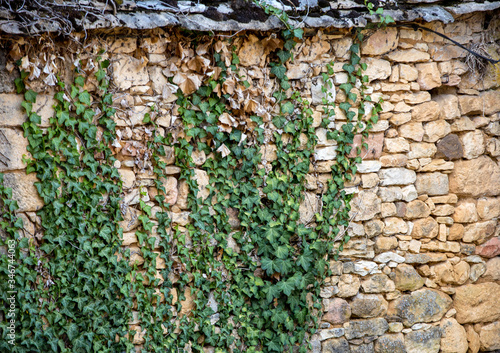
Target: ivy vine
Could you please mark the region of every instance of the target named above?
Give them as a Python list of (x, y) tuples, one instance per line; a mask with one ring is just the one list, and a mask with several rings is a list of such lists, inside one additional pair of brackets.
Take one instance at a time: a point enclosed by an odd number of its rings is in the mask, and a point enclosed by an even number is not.
[[(7, 234), (0, 244), (16, 241), (15, 257), (1, 257), (1, 279), (9, 277), (8, 262), (15, 261), (16, 299), (19, 337), (13, 351), (108, 352), (130, 351), (139, 343), (143, 352), (202, 352), (209, 346), (217, 352), (307, 352), (309, 339), (317, 331), (321, 312), (320, 289), (329, 272), (329, 259), (337, 257), (348, 239), (352, 194), (346, 194), (345, 185), (356, 172), (362, 145), (351, 158), (354, 138), (358, 133), (367, 136), (381, 109), (380, 102), (372, 102), (367, 90), (366, 66), (360, 59), (361, 30), (357, 32), (349, 60), (342, 68), (348, 73), (348, 81), (340, 85), (346, 99), (337, 105), (346, 121), (335, 121), (335, 102), (330, 90), (333, 86), (333, 63), (328, 64), (322, 74), (324, 85), (322, 127), (328, 130), (327, 139), (336, 140), (336, 154), (329, 179), (322, 195), (320, 211), (306, 222), (300, 220), (300, 208), (306, 189), (306, 176), (315, 162), (314, 152), (317, 142), (311, 105), (288, 81), (286, 65), (293, 60), (294, 47), (303, 39), (303, 29), (291, 27), (284, 12), (258, 2), (268, 13), (278, 16), (287, 26), (280, 34), (284, 45), (271, 56), (270, 72), (278, 84), (273, 96), (278, 109), (270, 122), (251, 114), (247, 124), (220, 129), (219, 119), (239, 113), (231, 109), (230, 96), (220, 91), (230, 73), (238, 72), (239, 58), (232, 52), (231, 65), (226, 65), (224, 54), (213, 49), (213, 65), (219, 70), (193, 94), (185, 95), (179, 89), (177, 103), (182, 123), (178, 131), (160, 131), (155, 122), (155, 107), (144, 119), (149, 135), (147, 146), (153, 173), (152, 179), (158, 194), (149, 203), (144, 194), (139, 198), (140, 225), (135, 234), (140, 250), (135, 256), (122, 247), (123, 232), (118, 223), (122, 218), (120, 207), (122, 188), (110, 146), (115, 139), (114, 112), (107, 73), (108, 61), (98, 56), (97, 90), (93, 95), (84, 89), (87, 78), (84, 72), (76, 71), (74, 83), (68, 87), (60, 81), (54, 114), (47, 129), (40, 128), (41, 117), (32, 110), (37, 94), (24, 86), (25, 72), (16, 83), (29, 119), (23, 125), (31, 158), (26, 159), (28, 173), (36, 173), (39, 180), (36, 186), (46, 205), (39, 211), (44, 240), (21, 238), (22, 222), (16, 216), (16, 203), (0, 178), (0, 224)], [(180, 180), (189, 186), (188, 205), (191, 222), (184, 226), (176, 225), (166, 198), (166, 148), (175, 149), (175, 164), (180, 170)], [(1, 302), (7, 302), (7, 281), (0, 281)], [(276, 148), (274, 157), (268, 161), (266, 149), (271, 141)], [(202, 165), (195, 165), (194, 153), (207, 156)], [(0, 345), (1, 350), (12, 348), (5, 339)], [(238, 84), (245, 90), (249, 86), (242, 78)], [(187, 302), (193, 302), (190, 312), (184, 310)], [(3, 338), (6, 334), (6, 323), (2, 322)], [(199, 184), (205, 175), (209, 184)]]

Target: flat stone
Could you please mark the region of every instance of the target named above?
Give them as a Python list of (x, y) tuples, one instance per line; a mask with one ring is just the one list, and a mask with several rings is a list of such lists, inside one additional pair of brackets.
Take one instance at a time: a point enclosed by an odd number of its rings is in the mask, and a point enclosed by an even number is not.
[(437, 151), (436, 145), (433, 143), (411, 143), (410, 146), (410, 153), (408, 153), (408, 159), (425, 158), (429, 158), (434, 156)]
[(403, 263), (405, 260), (405, 258), (393, 252), (385, 252), (376, 256), (374, 259), (375, 262), (386, 263), (392, 261), (398, 263)]
[(377, 196), (377, 195), (370, 191), (360, 191), (354, 198), (351, 203), (351, 213), (355, 214), (354, 221), (360, 221), (369, 220), (373, 218), (376, 214), (380, 212), (381, 200)]
[(474, 242), (478, 244), (482, 244), (485, 240), (494, 234), (497, 225), (497, 221), (488, 221), (484, 222), (480, 222), (467, 225), (464, 230), (464, 234), (461, 241), (468, 242)]
[(405, 347), (407, 353), (438, 353), (440, 348), (441, 331), (439, 327), (432, 327), (427, 330), (423, 331), (416, 331), (410, 332), (405, 335)]
[(367, 70), (364, 71), (364, 75), (368, 76), (369, 82), (376, 80), (380, 80), (388, 78), (391, 74), (391, 66), (390, 62), (386, 60), (367, 57), (361, 60), (367, 64)]
[(412, 118), (415, 122), (426, 122), (436, 120), (439, 118), (441, 109), (438, 103), (434, 101), (430, 101), (417, 105), (413, 107), (411, 112)]
[(456, 319), (460, 324), (468, 323), (491, 322), (500, 319), (500, 301), (498, 301), (498, 294), (500, 290), (500, 284), (489, 282), (488, 283), (474, 284), (468, 284), (456, 288), (456, 293), (454, 299), (454, 308), (457, 310)]
[[(361, 155), (364, 161), (369, 160), (379, 160), (381, 155), (384, 143), (384, 133), (375, 133), (367, 135), (369, 137), (363, 140), (361, 135), (355, 135), (353, 141), (351, 153), (348, 155), (351, 157), (356, 157), (356, 151), (357, 147), (361, 147)], [(361, 146), (365, 143), (368, 145), (368, 149)]]
[(400, 185), (406, 185), (413, 184), (416, 179), (416, 173), (411, 170), (403, 168), (386, 168), (388, 169), (383, 169), (379, 171), (379, 177), (381, 181), (380, 186)]
[[(460, 160), (455, 162), (455, 167), (449, 178), (450, 184), (450, 192), (463, 196), (470, 196), (474, 197), (485, 196), (494, 196), (500, 194), (500, 167), (488, 157), (484, 156), (483, 156), (470, 160)], [(487, 175), (487, 178), (478, 177), (478, 175)]]
[(403, 324), (407, 327), (410, 327), (416, 323), (426, 323), (439, 321), (448, 310), (452, 303), (452, 299), (448, 295), (433, 289), (421, 289), (411, 293), (410, 295), (403, 295), (390, 303), (388, 315), (395, 315), (402, 319)]
[(374, 318), (376, 319), (358, 320), (352, 320), (349, 322), (344, 324), (345, 332), (345, 336), (348, 340), (365, 337), (366, 336), (379, 336), (384, 334), (388, 329), (388, 324), (386, 320), (382, 318)]
[(385, 56), (390, 60), (397, 62), (409, 63), (414, 62), (424, 62), (430, 60), (430, 54), (414, 49), (410, 49), (408, 50), (395, 50)]
[(122, 54), (117, 54), (115, 60), (112, 64), (113, 72), (113, 81), (119, 90), (126, 90), (133, 86), (146, 85), (149, 81), (149, 75), (147, 69), (147, 61), (137, 59), (131, 56)]
[(421, 89), (426, 90), (430, 90), (437, 87), (441, 86), (441, 76), (436, 62), (432, 62), (430, 63), (422, 63), (416, 64), (416, 68), (418, 71), (418, 77), (417, 82), (420, 86)]

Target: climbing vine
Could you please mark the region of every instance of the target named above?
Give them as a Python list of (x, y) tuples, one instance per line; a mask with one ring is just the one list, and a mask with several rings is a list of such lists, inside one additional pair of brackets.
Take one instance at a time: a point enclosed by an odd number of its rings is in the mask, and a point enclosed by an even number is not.
[[(319, 207), (310, 219), (300, 218), (306, 190), (306, 175), (316, 171), (317, 161), (314, 152), (318, 142), (310, 103), (293, 88), (287, 76), (287, 64), (293, 61), (294, 49), (303, 39), (303, 29), (291, 27), (284, 12), (258, 2), (267, 13), (275, 15), (285, 23), (280, 44), (271, 56), (270, 73), (276, 82), (273, 98), (276, 107), (270, 120), (253, 112), (244, 118), (245, 124), (234, 123), (238, 110), (231, 107), (231, 94), (221, 90), (229, 76), (238, 78), (236, 84), (243, 90), (250, 86), (240, 74), (238, 55), (213, 48), (213, 64), (217, 72), (192, 94), (184, 94), (179, 88), (177, 103), (181, 124), (164, 131), (155, 123), (156, 107), (152, 107), (143, 122), (148, 133), (147, 149), (156, 195), (152, 201), (144, 190), (139, 196), (139, 227), (134, 234), (139, 248), (131, 251), (121, 248), (123, 233), (118, 224), (122, 217), (120, 205), (121, 185), (110, 146), (116, 138), (112, 97), (109, 92), (108, 61), (98, 56), (95, 74), (99, 87), (93, 95), (84, 88), (90, 77), (77, 68), (74, 81), (69, 87), (60, 81), (50, 128), (40, 129), (41, 117), (32, 110), (37, 94), (24, 86), (25, 72), (16, 83), (29, 119), (23, 126), (31, 158), (26, 159), (28, 173), (35, 173), (40, 181), (35, 184), (46, 205), (38, 212), (44, 240), (22, 238), (19, 234), (22, 224), (15, 215), (16, 205), (9, 190), (0, 185), (3, 212), (0, 221), (7, 234), (1, 245), (16, 241), (17, 316), (22, 334), (14, 351), (119, 352), (133, 350), (133, 342), (140, 344), (143, 352), (164, 351), (204, 352), (204, 347), (214, 347), (215, 352), (262, 352), (307, 351), (309, 338), (318, 328), (321, 310), (320, 289), (329, 272), (329, 258), (338, 256), (348, 239), (352, 194), (346, 194), (345, 185), (355, 173), (363, 145), (352, 155), (354, 139), (358, 133), (366, 137), (381, 108), (367, 93), (366, 64), (361, 62), (360, 49), (362, 34), (358, 31), (350, 51), (350, 60), (342, 66), (349, 78), (340, 87), (343, 101), (336, 105), (333, 90), (334, 63), (327, 64), (322, 73), (323, 112), (321, 127), (327, 130), (326, 138), (335, 141), (335, 159), (331, 166), (331, 178), (324, 187)], [(187, 204), (190, 222), (181, 226), (175, 221), (167, 196), (166, 149), (173, 149), (181, 180), (189, 189)], [(2, 276), (8, 277), (8, 258), (2, 257)], [(6, 283), (2, 283), (2, 302), (7, 302)], [(184, 311), (186, 302), (193, 302), (189, 312)], [(194, 160), (193, 155), (204, 156), (201, 162)], [(0, 343), (2, 349), (13, 348), (6, 343)], [(335, 116), (336, 106), (343, 117)]]

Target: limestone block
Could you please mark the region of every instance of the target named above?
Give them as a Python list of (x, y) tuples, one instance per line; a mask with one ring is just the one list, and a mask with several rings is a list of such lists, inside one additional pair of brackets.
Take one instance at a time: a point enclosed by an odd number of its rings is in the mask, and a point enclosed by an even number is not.
[(413, 266), (405, 264), (399, 264), (395, 269), (394, 283), (397, 289), (401, 291), (414, 291), (420, 289), (424, 285), (425, 281), (418, 273)]
[(31, 155), (27, 151), (28, 141), (23, 136), (23, 134), (20, 130), (8, 128), (0, 128), (0, 172), (19, 169), (24, 169), (25, 165), (22, 160), (23, 156), (30, 157)]
[(481, 350), (487, 351), (500, 350), (500, 321), (497, 321), (490, 324), (486, 325), (482, 327), (479, 333), (481, 348)]
[(406, 63), (423, 62), (430, 60), (430, 54), (416, 49), (411, 49), (407, 50), (396, 50), (389, 53), (385, 56), (391, 61)]
[(430, 90), (437, 87), (441, 86), (441, 78), (437, 63), (433, 62), (431, 63), (422, 63), (416, 64), (416, 68), (418, 71), (418, 77), (417, 82), (420, 86), (421, 89), (426, 90)]
[(398, 33), (396, 28), (385, 28), (387, 29), (377, 31), (366, 39), (361, 46), (361, 52), (365, 55), (381, 55), (391, 51), (398, 47)]
[(411, 112), (412, 114), (412, 119), (417, 122), (426, 122), (436, 120), (438, 119), (441, 113), (441, 108), (438, 103), (434, 101), (426, 102), (421, 104), (414, 106)]
[(412, 122), (401, 125), (398, 129), (399, 135), (402, 137), (411, 139), (412, 140), (419, 142), (421, 142), (424, 136), (424, 130), (423, 126), (421, 122)]
[(39, 181), (34, 173), (26, 175), (25, 172), (9, 172), (4, 174), (4, 186), (12, 189), (12, 198), (17, 201), (19, 207), (18, 212), (30, 212), (39, 210), (44, 205), (43, 200), (39, 197), (37, 189), (34, 184), (34, 183)]
[(195, 179), (198, 185), (198, 193), (197, 197), (203, 199), (203, 200), (207, 198), (210, 192), (207, 186), (209, 185), (209, 178), (207, 172), (203, 170), (199, 169), (195, 169), (194, 172), (195, 172), (194, 181)]
[(359, 290), (360, 285), (360, 281), (358, 277), (350, 274), (344, 274), (340, 276), (340, 277), (338, 285), (339, 291), (340, 292), (336, 295), (341, 298), (350, 297), (351, 297), (357, 294)]
[(456, 161), (454, 170), (450, 175), (450, 192), (463, 196), (471, 196), (475, 197), (482, 196), (494, 196), (500, 194), (500, 166), (491, 160), (491, 158), (485, 156), (481, 156), (475, 159), (462, 161)]
[(354, 197), (351, 203), (352, 210), (351, 211), (355, 216), (354, 220), (357, 221), (369, 220), (373, 218), (376, 214), (380, 212), (381, 200), (377, 196), (377, 195), (370, 191), (362, 191)]
[(363, 160), (377, 160), (381, 157), (382, 150), (384, 143), (384, 133), (375, 133), (373, 134), (369, 134), (368, 137), (364, 141), (368, 146), (368, 150), (362, 146), (363, 142), (362, 141), (362, 135), (355, 135), (353, 141), (353, 145), (352, 143), (353, 148), (349, 156), (352, 157), (356, 157), (357, 153), (357, 147), (362, 147), (360, 156), (362, 156)]
[(406, 209), (405, 218), (407, 219), (424, 218), (429, 216), (431, 212), (427, 204), (420, 200), (413, 200), (407, 204)]
[(419, 173), (416, 178), (416, 182), (415, 186), (419, 195), (423, 194), (432, 195), (444, 195), (448, 194), (449, 190), (449, 186), (448, 175), (437, 172), (433, 173)]
[(306, 192), (303, 200), (300, 205), (299, 209), (300, 221), (303, 224), (307, 224), (313, 220), (315, 215), (319, 210), (319, 202), (317, 195), (314, 193)]
[(478, 215), (475, 202), (469, 201), (462, 201), (457, 204), (453, 216), (454, 222), (461, 223), (470, 223), (478, 221)]
[(440, 107), (441, 117), (448, 120), (454, 119), (460, 117), (460, 111), (458, 103), (458, 99), (456, 95), (450, 94), (442, 94), (433, 98), (434, 101), (437, 102)]
[[(327, 101), (334, 101), (336, 96), (335, 86), (333, 84), (330, 86), (324, 83), (323, 79), (320, 77), (313, 81), (311, 86), (312, 104), (323, 104), (323, 98), (327, 99)], [(324, 88), (328, 91), (324, 92), (321, 90)]]
[(428, 142), (436, 142), (450, 133), (451, 133), (451, 125), (444, 120), (438, 120), (427, 123), (424, 127), (425, 133), (423, 137), (423, 141)]
[(460, 110), (462, 115), (466, 115), (481, 114), (483, 110), (483, 103), (482, 99), (478, 96), (459, 95), (458, 98)]
[(453, 132), (471, 131), (475, 130), (475, 126), (471, 119), (465, 116), (464, 116), (454, 120), (451, 126), (452, 133)]
[(112, 63), (113, 81), (119, 90), (128, 90), (131, 86), (146, 85), (149, 81), (149, 76), (146, 65), (147, 65), (147, 59), (143, 58), (140, 60), (128, 55), (119, 54), (115, 57), (115, 61)]
[(454, 307), (457, 311), (456, 318), (458, 322), (462, 324), (467, 323), (491, 322), (500, 319), (500, 301), (498, 301), (498, 294), (500, 290), (500, 284), (489, 282), (488, 283), (474, 284), (468, 284), (456, 288), (456, 293), (454, 299)]
[(401, 137), (396, 137), (398, 138), (386, 138), (384, 141), (385, 151), (392, 153), (408, 152), (410, 147), (409, 143), (405, 139)]
[(483, 133), (479, 130), (474, 131), (465, 133), (460, 138), (463, 146), (464, 158), (469, 159), (473, 159), (478, 157), (482, 155), (485, 151), (485, 144), (484, 137)]
[(350, 353), (349, 343), (346, 339), (342, 337), (343, 338), (334, 338), (327, 340), (322, 343), (322, 347), (321, 351), (324, 352), (346, 353)]
[(411, 234), (412, 238), (416, 239), (427, 238), (433, 238), (437, 236), (439, 229), (438, 224), (435, 219), (431, 217), (416, 220), (413, 224), (413, 228)]
[(470, 224), (465, 227), (463, 236), (462, 241), (467, 242), (474, 242), (478, 244), (482, 243), (491, 236), (495, 233), (497, 222), (493, 220), (494, 221), (479, 222)]
[(409, 82), (417, 80), (418, 76), (418, 70), (412, 66), (405, 64), (400, 64), (399, 67), (399, 72), (400, 80)]
[(469, 344), (470, 352), (472, 353), (476, 353), (479, 351), (480, 347), (480, 340), (479, 335), (474, 329), (472, 325), (468, 324), (466, 325), (465, 326), (466, 332), (466, 336)]
[(169, 83), (167, 78), (164, 76), (162, 68), (157, 66), (153, 66), (148, 68), (148, 72), (151, 79), (152, 88), (155, 94), (160, 95), (162, 94), (165, 86)]
[(402, 319), (403, 324), (407, 327), (409, 327), (417, 323), (427, 323), (439, 321), (449, 309), (452, 303), (452, 299), (446, 294), (440, 291), (432, 289), (420, 289), (408, 295), (403, 295), (390, 303), (388, 314), (391, 315), (396, 315)]
[(376, 80), (380, 80), (388, 78), (391, 74), (391, 65), (389, 61), (381, 59), (377, 59), (369, 57), (367, 57), (362, 60), (367, 64), (367, 70), (364, 71), (364, 75), (368, 75), (369, 82)]
[[(496, 281), (500, 281), (500, 257), (496, 256), (492, 256), (486, 263), (486, 270), (482, 277), (485, 281), (489, 281), (491, 282)], [(500, 249), (500, 239), (497, 239), (497, 249)]]
[(322, 320), (334, 325), (337, 324), (342, 324), (348, 321), (351, 316), (351, 308), (349, 304), (344, 299), (338, 298), (331, 299), (327, 299), (323, 301), (324, 307), (325, 312), (322, 317)]
[(388, 276), (384, 274), (374, 274), (369, 278), (365, 280), (360, 284), (363, 289), (364, 293), (378, 293), (393, 292), (395, 289), (394, 281), (390, 280)]
[(388, 168), (379, 170), (379, 176), (381, 181), (380, 184), (381, 186), (402, 185), (406, 185), (413, 184), (416, 180), (416, 173), (411, 170), (403, 168)]
[(372, 294), (362, 294), (360, 293), (354, 297), (351, 303), (352, 313), (353, 316), (363, 318), (372, 318), (380, 316), (384, 316), (387, 311), (388, 306), (387, 302), (382, 295)]

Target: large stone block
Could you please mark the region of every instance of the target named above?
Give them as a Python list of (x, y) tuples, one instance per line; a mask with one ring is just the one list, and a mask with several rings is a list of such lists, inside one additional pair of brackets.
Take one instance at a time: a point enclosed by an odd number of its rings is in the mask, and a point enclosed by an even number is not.
[(469, 160), (460, 160), (455, 162), (455, 167), (449, 178), (450, 192), (462, 196), (470, 196), (474, 197), (485, 196), (493, 196), (500, 195), (500, 168), (490, 157), (482, 156), (475, 159)]
[(454, 299), (454, 307), (457, 311), (456, 318), (458, 322), (462, 324), (467, 323), (472, 323), (491, 322), (500, 319), (500, 302), (498, 299), (498, 295), (500, 292), (500, 285), (492, 282), (476, 284), (469, 284), (462, 286), (456, 288), (456, 293)]
[(363, 318), (372, 318), (380, 316), (384, 316), (387, 312), (388, 304), (382, 295), (372, 294), (361, 294), (361, 293), (354, 297), (351, 303), (352, 313), (353, 316)]
[(376, 353), (406, 353), (404, 342), (404, 338), (403, 334), (399, 333), (397, 334), (387, 334), (380, 337), (378, 339), (375, 343), (374, 349)]
[(434, 101), (430, 101), (414, 106), (411, 111), (413, 120), (419, 122), (424, 122), (436, 120), (438, 119), (441, 113), (441, 108), (438, 103)]
[(437, 95), (433, 100), (439, 104), (442, 118), (449, 120), (454, 119), (460, 117), (460, 110), (458, 104), (458, 99), (456, 95), (448, 94)]
[(34, 184), (34, 183), (38, 181), (35, 174), (25, 174), (25, 172), (12, 172), (4, 174), (4, 185), (7, 187), (12, 188), (12, 198), (18, 202), (19, 212), (26, 212), (37, 211), (44, 205), (43, 200), (39, 197), (38, 192)]
[(22, 160), (23, 156), (30, 157), (31, 155), (27, 151), (28, 141), (24, 138), (22, 133), (20, 130), (8, 128), (0, 128), (0, 172), (4, 172), (9, 170), (24, 169), (25, 165)]
[(364, 75), (368, 75), (369, 82), (380, 79), (384, 79), (388, 78), (391, 74), (391, 66), (389, 61), (381, 59), (377, 59), (368, 57), (363, 60), (367, 65), (367, 70), (364, 71)]
[(420, 289), (408, 295), (403, 295), (390, 303), (388, 314), (398, 316), (402, 321), (405, 326), (409, 327), (417, 323), (426, 323), (439, 321), (444, 315), (452, 304), (452, 300), (448, 295), (433, 289)]
[(448, 175), (437, 172), (432, 173), (419, 173), (416, 178), (416, 188), (419, 195), (424, 194), (431, 195), (444, 195), (448, 194), (449, 190), (449, 186)]

